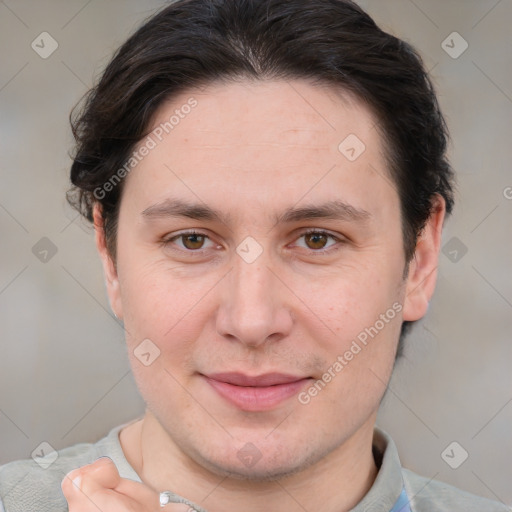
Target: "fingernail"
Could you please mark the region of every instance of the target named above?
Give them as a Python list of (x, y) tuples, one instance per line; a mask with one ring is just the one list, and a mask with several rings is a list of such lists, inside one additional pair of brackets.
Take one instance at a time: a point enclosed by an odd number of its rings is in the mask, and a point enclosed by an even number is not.
[(82, 478), (80, 475), (76, 477), (72, 480), (72, 482), (77, 489), (80, 490), (81, 488), (81, 484)]
[(81, 482), (82, 478), (80, 473), (79, 471), (75, 469), (66, 474), (65, 479), (71, 479), (73, 485), (73, 489), (76, 490), (80, 490), (81, 488)]
[(113, 461), (110, 457), (106, 456), (102, 456), (97, 459), (96, 458), (96, 462), (102, 460), (104, 462), (108, 461), (113, 463)]

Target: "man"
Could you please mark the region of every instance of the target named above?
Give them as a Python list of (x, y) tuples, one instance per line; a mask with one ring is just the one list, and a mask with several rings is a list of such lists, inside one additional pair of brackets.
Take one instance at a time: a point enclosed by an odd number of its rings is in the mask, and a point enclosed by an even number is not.
[(74, 186), (68, 198), (94, 225), (111, 307), (124, 324), (129, 357), (138, 388), (148, 407), (144, 417), (116, 428), (94, 445), (79, 445), (59, 451), (59, 460), (44, 472), (20, 460), (0, 470), (0, 494), (7, 512), (39, 510), (102, 511), (199, 510), (220, 511), (413, 511), (502, 511), (508, 508), (402, 469), (393, 440), (375, 426), (376, 415), (407, 327), (425, 315), (434, 290), (443, 221), (453, 208), (452, 173), (445, 154), (447, 132), (430, 82), (413, 48), (379, 29), (357, 5), (345, 0), (214, 0), (182, 0), (173, 3), (149, 20), (118, 51), (73, 124), (78, 146), (70, 175)]

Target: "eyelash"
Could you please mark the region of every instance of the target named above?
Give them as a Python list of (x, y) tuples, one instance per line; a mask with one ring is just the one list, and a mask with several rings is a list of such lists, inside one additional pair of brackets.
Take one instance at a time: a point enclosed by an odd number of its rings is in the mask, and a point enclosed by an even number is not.
[[(204, 233), (192, 230), (190, 231), (183, 232), (161, 241), (161, 245), (166, 248), (172, 245), (174, 241), (189, 235), (197, 235), (205, 238), (211, 240), (209, 236)], [(296, 240), (297, 240), (309, 234), (324, 235), (334, 240), (340, 244), (346, 243), (346, 240), (338, 238), (329, 232), (319, 229), (309, 229), (299, 234)], [(332, 245), (333, 248), (316, 250), (310, 249), (311, 254), (316, 255), (330, 254), (338, 250), (341, 247)], [(193, 255), (201, 256), (205, 252), (209, 249), (200, 249), (196, 250), (184, 249), (177, 249), (172, 246), (172, 250), (183, 253), (184, 252)]]

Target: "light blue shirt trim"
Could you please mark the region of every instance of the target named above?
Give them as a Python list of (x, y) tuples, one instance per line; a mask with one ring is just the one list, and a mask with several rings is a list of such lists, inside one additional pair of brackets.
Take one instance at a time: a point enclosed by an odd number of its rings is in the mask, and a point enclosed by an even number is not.
[(393, 507), (390, 511), (391, 512), (411, 512), (410, 503), (410, 501), (406, 493), (405, 488), (404, 488), (401, 493), (397, 501)]

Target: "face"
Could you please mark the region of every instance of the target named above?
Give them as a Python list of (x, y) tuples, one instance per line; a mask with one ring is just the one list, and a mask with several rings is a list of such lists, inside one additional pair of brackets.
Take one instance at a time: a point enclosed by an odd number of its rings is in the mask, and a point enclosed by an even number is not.
[[(146, 138), (138, 145), (152, 146), (126, 178), (120, 207), (117, 246), (117, 271), (108, 264), (108, 256), (102, 251), (112, 308), (124, 321), (131, 364), (141, 395), (172, 441), (184, 455), (209, 470), (252, 478), (265, 478), (293, 473), (335, 452), (363, 429), (373, 428), (376, 411), (392, 369), (401, 322), (422, 317), (431, 293), (437, 238), (442, 215), (427, 233), (405, 281), (399, 197), (386, 168), (383, 144), (370, 111), (358, 101), (333, 90), (298, 80), (215, 84), (180, 95), (161, 107), (153, 121), (152, 143)], [(172, 128), (161, 129), (174, 114)]]

